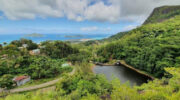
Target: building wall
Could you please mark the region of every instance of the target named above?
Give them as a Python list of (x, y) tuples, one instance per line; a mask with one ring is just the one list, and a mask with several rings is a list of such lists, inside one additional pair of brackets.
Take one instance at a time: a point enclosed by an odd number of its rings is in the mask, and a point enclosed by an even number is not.
[(19, 86), (23, 85), (29, 81), (30, 81), (30, 77), (28, 78), (17, 82), (17, 86)]

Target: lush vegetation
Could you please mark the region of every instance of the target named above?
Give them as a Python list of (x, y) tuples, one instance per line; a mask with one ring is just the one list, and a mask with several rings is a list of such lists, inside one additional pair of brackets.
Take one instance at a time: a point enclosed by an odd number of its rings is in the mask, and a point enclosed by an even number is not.
[(41, 51), (42, 53), (52, 58), (59, 59), (61, 59), (67, 57), (69, 55), (73, 54), (78, 53), (78, 49), (74, 48), (73, 48), (67, 43), (65, 43), (61, 41), (44, 41), (46, 42), (42, 42), (41, 45), (42, 46)]
[(157, 77), (161, 77), (164, 76), (165, 71), (164, 70), (165, 67), (170, 67), (174, 66), (175, 67), (179, 67), (180, 49), (180, 16), (176, 16), (176, 17), (164, 22), (157, 24), (151, 24), (145, 25), (129, 32), (130, 33), (126, 34), (121, 38), (119, 40), (108, 43), (100, 47), (96, 54), (100, 56), (96, 59), (97, 61), (106, 62), (113, 60), (111, 59), (116, 59), (120, 60), (121, 59), (126, 61), (126, 62), (134, 67), (152, 74)]
[(120, 32), (116, 34), (111, 36), (108, 38), (106, 38), (99, 41), (101, 42), (111, 42), (115, 40), (119, 40), (121, 38), (126, 34), (129, 32)]
[(27, 93), (17, 94), (11, 94), (4, 98), (0, 98), (3, 100), (104, 100), (108, 99), (115, 100), (178, 100), (180, 95), (180, 68), (166, 68), (166, 71), (172, 75), (172, 78), (168, 79), (162, 78), (164, 79), (160, 80), (157, 79), (141, 86), (130, 87), (128, 84), (121, 84), (121, 82), (117, 79), (114, 80), (110, 82), (107, 81), (103, 76), (95, 75), (90, 72), (83, 72), (88, 69), (87, 68), (88, 65), (84, 66), (84, 64), (82, 65), (78, 65), (78, 66), (81, 70), (77, 71), (77, 73), (72, 76), (64, 75), (64, 78), (57, 85), (55, 90), (50, 90), (47, 92), (37, 91)]
[(10, 43), (11, 44), (16, 46), (19, 47), (23, 46), (23, 44), (27, 45), (27, 49), (30, 50), (37, 49), (38, 47), (38, 46), (35, 42), (34, 44), (32, 40), (23, 39), (19, 39), (21, 40), (15, 40)]
[(180, 6), (178, 5), (176, 6), (165, 6), (154, 9), (153, 13), (149, 16), (149, 18), (143, 23), (145, 24), (152, 23), (156, 23), (161, 22), (165, 20), (169, 20), (168, 19), (180, 14)]
[[(56, 84), (55, 89), (49, 90), (45, 92), (41, 91), (35, 91), (18, 94), (10, 94), (6, 97), (0, 99), (5, 100), (179, 100), (180, 94), (180, 16), (174, 16), (179, 14), (179, 5), (171, 8), (167, 7), (157, 8), (146, 23), (149, 23), (131, 31), (120, 33), (102, 41), (90, 41), (83, 43), (75, 44), (71, 44), (67, 42), (57, 41), (45, 41), (38, 45), (29, 40), (23, 39), (14, 41), (9, 44), (0, 45), (0, 54), (1, 58), (0, 63), (0, 87), (7, 88), (13, 87), (13, 82), (11, 81), (14, 76), (21, 75), (29, 75), (35, 80), (55, 77), (60, 74), (63, 78)], [(112, 62), (116, 60), (125, 60), (129, 64), (152, 75), (162, 79), (156, 79), (140, 86), (131, 87), (128, 83), (123, 84), (117, 79), (108, 82), (105, 77), (101, 75), (96, 75), (92, 73), (92, 65), (90, 61), (106, 63)], [(75, 65), (76, 70), (74, 74), (62, 74), (62, 73), (73, 70), (70, 68), (62, 67), (63, 61), (68, 61)], [(33, 56), (29, 54), (29, 51), (38, 48), (41, 50), (41, 54)], [(28, 44), (27, 48), (19, 49), (24, 44)], [(153, 23), (155, 22), (162, 22), (160, 23)], [(167, 20), (168, 18), (172, 19)]]
[[(7, 44), (3, 46), (1, 46), (0, 55), (1, 58), (0, 63), (0, 87), (9, 89), (14, 87), (14, 82), (13, 84), (12, 79), (16, 76), (26, 75), (30, 76), (33, 80), (49, 78), (55, 77), (65, 72), (73, 71), (71, 67), (62, 67), (62, 64), (65, 63), (65, 59), (61, 59), (68, 56), (69, 55), (75, 53), (75, 51), (78, 52), (78, 50), (73, 48), (69, 45), (65, 43), (59, 41), (51, 42), (45, 42), (40, 46), (44, 46), (44, 48), (42, 48), (41, 54), (32, 56), (29, 52), (31, 50), (39, 48), (38, 45), (39, 44), (34, 43), (30, 40), (24, 39), (20, 39), (22, 40), (17, 40), (13, 41), (9, 44)], [(22, 46), (26, 44), (26, 46), (24, 47)], [(49, 54), (50, 51), (53, 54)], [(58, 58), (56, 59), (51, 59), (53, 58)], [(46, 53), (48, 53), (47, 55), (46, 57)]]

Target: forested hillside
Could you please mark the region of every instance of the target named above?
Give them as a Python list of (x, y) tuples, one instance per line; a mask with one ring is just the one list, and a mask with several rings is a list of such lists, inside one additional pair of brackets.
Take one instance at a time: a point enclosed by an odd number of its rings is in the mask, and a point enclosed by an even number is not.
[[(4, 46), (0, 45), (0, 72), (0, 88), (9, 89), (16, 87), (15, 82), (12, 81), (13, 78), (17, 76), (27, 75), (31, 77), (32, 80), (38, 80), (56, 77), (61, 74), (65, 72), (71, 71), (72, 69), (71, 67), (63, 68), (61, 64), (65, 63), (65, 58), (70, 55), (73, 54), (79, 53), (78, 49), (74, 48), (69, 44), (61, 41), (46, 41), (41, 43), (41, 46), (39, 43), (39, 45), (35, 43), (30, 40), (25, 39), (21, 39), (19, 40), (15, 40), (13, 41), (9, 44), (4, 44)], [(40, 53), (35, 55), (31, 55), (31, 53), (34, 48), (35, 51), (39, 49)], [(26, 47), (21, 47), (26, 44), (28, 46)]]
[[(169, 19), (177, 15), (180, 15), (180, 6), (165, 6), (161, 7), (155, 8), (151, 14), (144, 23), (145, 24), (152, 23), (156, 23), (164, 21)], [(111, 36), (108, 38), (101, 40), (101, 42), (102, 42), (109, 41), (107, 42), (120, 39), (123, 35), (129, 33), (127, 32), (120, 32), (116, 34)]]
[(128, 33), (129, 32), (120, 32), (116, 34), (111, 36), (108, 38), (106, 38), (99, 41), (103, 42), (110, 42), (115, 40), (119, 40), (122, 36)]
[(180, 83), (179, 85), (180, 79), (180, 68), (166, 68), (166, 71), (171, 74), (172, 74), (172, 78), (168, 79), (157, 80), (151, 81), (148, 83), (141, 86), (131, 87), (127, 84), (123, 84), (118, 80), (116, 79), (110, 82), (106, 80), (103, 76), (95, 75), (87, 71), (91, 69), (89, 65), (84, 63), (84, 64), (78, 66), (78, 70), (79, 69), (75, 75), (71, 76), (64, 76), (62, 81), (61, 79), (57, 85), (55, 90), (48, 90), (43, 92), (41, 91), (42, 90), (38, 91), (27, 92), (19, 94), (10, 94), (6, 97), (2, 98), (0, 98), (0, 100), (179, 100), (180, 94)]
[(164, 68), (166, 67), (170, 67), (174, 66), (175, 67), (179, 67), (180, 65), (180, 16), (175, 17), (161, 23), (144, 25), (140, 27), (129, 32), (123, 36), (118, 40), (104, 45), (97, 51), (97, 55), (99, 56), (99, 61), (103, 62), (107, 62), (113, 59), (124, 60), (129, 64), (135, 67), (136, 68), (143, 70), (157, 77), (161, 77), (164, 76)]
[(180, 6), (165, 6), (161, 7), (155, 8), (151, 15), (149, 17), (144, 23), (145, 24), (152, 23), (156, 23), (161, 22), (168, 19), (180, 14)]

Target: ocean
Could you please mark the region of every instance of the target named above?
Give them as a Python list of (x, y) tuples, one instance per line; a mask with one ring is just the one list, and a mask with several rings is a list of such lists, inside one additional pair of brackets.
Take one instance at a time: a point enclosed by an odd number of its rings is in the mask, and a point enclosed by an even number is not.
[(111, 35), (107, 34), (43, 34), (43, 36), (36, 37), (34, 36), (35, 37), (31, 36), (27, 36), (27, 34), (0, 34), (0, 44), (5, 43), (3, 42), (9, 43), (14, 40), (18, 40), (22, 38), (29, 39), (36, 43), (39, 43), (43, 41), (52, 40), (59, 40), (63, 41), (72, 40), (87, 39), (99, 40), (105, 38), (109, 37)]

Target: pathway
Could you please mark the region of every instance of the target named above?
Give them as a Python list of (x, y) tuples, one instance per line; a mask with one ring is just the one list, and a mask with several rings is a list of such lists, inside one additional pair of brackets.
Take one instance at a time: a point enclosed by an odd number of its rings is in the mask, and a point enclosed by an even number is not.
[[(41, 84), (33, 86), (26, 87), (22, 88), (14, 89), (9, 90), (8, 92), (13, 93), (17, 93), (22, 92), (35, 90), (47, 87), (54, 85), (63, 78), (59, 78), (59, 79), (54, 80)], [(75, 72), (75, 67), (71, 73), (69, 73), (69, 75), (73, 75)]]

